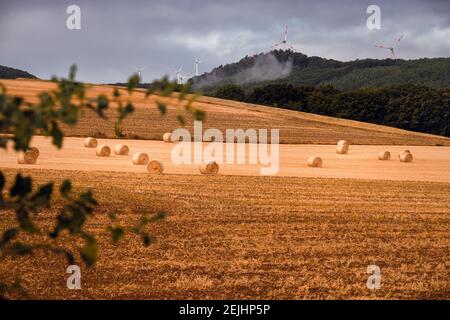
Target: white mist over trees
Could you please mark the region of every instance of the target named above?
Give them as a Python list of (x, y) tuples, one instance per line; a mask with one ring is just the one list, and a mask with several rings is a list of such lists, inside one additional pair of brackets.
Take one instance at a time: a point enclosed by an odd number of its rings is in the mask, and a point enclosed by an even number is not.
[(195, 82), (194, 88), (200, 88), (205, 86), (209, 86), (226, 81), (227, 82), (241, 85), (256, 82), (278, 80), (289, 76), (293, 67), (293, 62), (290, 58), (286, 61), (279, 61), (273, 53), (267, 53), (265, 54), (260, 54), (256, 56), (243, 58), (239, 63), (245, 65), (245, 68), (241, 70), (233, 70), (230, 74), (226, 71), (222, 73), (221, 66), (208, 74), (198, 78), (200, 80)]

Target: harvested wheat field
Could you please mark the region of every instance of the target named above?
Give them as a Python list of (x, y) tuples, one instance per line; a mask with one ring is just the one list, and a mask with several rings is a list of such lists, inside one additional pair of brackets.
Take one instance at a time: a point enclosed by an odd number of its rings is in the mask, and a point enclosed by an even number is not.
[[(434, 135), (414, 132), (373, 124), (330, 117), (251, 104), (206, 97), (200, 97), (194, 106), (206, 112), (206, 118), (203, 124), (204, 129), (211, 128), (216, 128), (224, 132), (228, 128), (252, 128), (265, 129), (276, 128), (280, 129), (280, 143), (299, 144), (335, 144), (340, 138), (348, 140), (353, 144), (374, 145), (380, 144), (391, 145), (424, 145), (433, 146), (437, 145), (450, 146), (450, 139)], [(132, 94), (131, 100), (136, 107), (136, 111), (123, 122), (123, 131), (128, 139), (144, 139), (161, 140), (164, 133), (171, 132), (180, 126), (175, 117), (180, 111), (180, 103), (176, 97), (170, 99), (152, 95), (146, 100), (144, 90), (140, 89)], [(75, 128), (64, 127), (66, 135), (82, 137), (91, 136), (99, 138), (114, 138), (114, 122), (117, 116), (114, 112), (109, 112), (110, 120), (99, 119), (90, 112), (86, 112)], [(23, 96), (28, 102), (37, 102), (37, 96), (41, 91), (54, 89), (54, 84), (49, 80), (0, 80), (7, 88), (9, 94)], [(102, 85), (91, 85), (87, 97), (93, 97), (103, 93), (111, 98), (114, 87)], [(168, 103), (166, 116), (161, 116), (156, 105), (157, 100)], [(192, 117), (187, 116), (186, 127), (192, 131), (193, 125)], [(127, 97), (126, 89), (121, 88), (122, 96)]]
[[(77, 171), (27, 170), (23, 173), (32, 173), (40, 182), (70, 178), (78, 188), (92, 187), (101, 205), (89, 226), (100, 239), (100, 259), (94, 269), (82, 269), (82, 291), (66, 290), (65, 261), (60, 257), (35, 255), (38, 265), (26, 259), (18, 263), (7, 261), (1, 265), (12, 276), (21, 270), (25, 284), (34, 298), (197, 299), (237, 299), (242, 298), (263, 299), (370, 298), (429, 299), (450, 298), (448, 282), (449, 274), (450, 224), (450, 183), (377, 181), (340, 179), (183, 175), (153, 176), (143, 173), (91, 172), (87, 175)], [(140, 239), (131, 235), (118, 245), (113, 245), (105, 230), (106, 214), (111, 211), (118, 212), (120, 222), (126, 225), (134, 224), (143, 212), (156, 212), (160, 210), (167, 211), (168, 217), (150, 228), (158, 241), (147, 248), (142, 247)], [(379, 265), (382, 274), (381, 289), (373, 291), (368, 290), (366, 269), (369, 264)], [(43, 224), (50, 224), (57, 211), (47, 211), (38, 217)], [(0, 225), (3, 230), (10, 220), (2, 214)], [(9, 181), (17, 170), (6, 169)]]

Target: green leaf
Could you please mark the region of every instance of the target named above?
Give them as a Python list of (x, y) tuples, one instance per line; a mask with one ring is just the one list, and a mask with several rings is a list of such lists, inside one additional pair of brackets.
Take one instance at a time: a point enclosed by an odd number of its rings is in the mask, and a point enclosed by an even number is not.
[(22, 197), (30, 193), (32, 189), (32, 181), (30, 177), (24, 177), (20, 174), (18, 174), (17, 176), (16, 174), (16, 179), (14, 184), (12, 188), (10, 190), (10, 196), (13, 197), (17, 196)]
[(125, 107), (126, 108), (119, 108), (119, 121), (121, 121), (125, 119), (130, 113), (134, 112), (134, 105), (132, 103), (128, 102)]
[(164, 83), (162, 87), (161, 95), (163, 96), (167, 96), (171, 95), (177, 86), (178, 84), (175, 82), (167, 82), (169, 83)]
[(3, 246), (16, 237), (19, 232), (20, 231), (16, 228), (12, 228), (7, 230), (3, 233), (2, 239), (0, 242), (0, 246)]
[(128, 92), (130, 93), (139, 85), (140, 79), (138, 74), (135, 74), (128, 79), (127, 88)]
[(183, 85), (181, 89), (182, 89), (179, 95), (178, 96), (179, 101), (180, 101), (184, 100), (186, 96), (191, 90), (191, 84), (187, 84)]
[(205, 117), (205, 112), (201, 110), (195, 110), (194, 114), (195, 120), (199, 121), (203, 121)]
[(120, 124), (121, 122), (120, 121), (116, 121), (115, 126), (114, 124), (114, 129), (116, 137), (120, 139), (125, 137), (125, 134), (123, 133), (123, 129), (121, 125)]
[(192, 105), (200, 95), (197, 93), (193, 94), (192, 94), (187, 103), (185, 106), (185, 110), (189, 111), (191, 109)]
[(119, 98), (120, 96), (120, 92), (116, 87), (113, 92), (113, 96), (116, 98)]
[(68, 264), (70, 265), (74, 264), (75, 260), (75, 259), (72, 253), (68, 251), (65, 251), (65, 256)]
[(86, 265), (87, 266), (89, 267), (95, 264), (97, 257), (98, 248), (95, 239), (91, 238), (87, 239), (83, 247), (80, 251), (80, 252), (82, 259)]
[(125, 233), (125, 229), (124, 231), (123, 227), (111, 227), (112, 226), (108, 227), (108, 229), (111, 233), (112, 239), (114, 243), (116, 243), (123, 238), (123, 237)]
[(53, 183), (49, 183), (39, 188), (37, 192), (30, 199), (35, 207), (49, 207), (50, 203), (51, 196), (53, 191)]
[(51, 124), (51, 131), (50, 133), (53, 139), (53, 144), (59, 148), (63, 147), (62, 146), (63, 138), (63, 134), (58, 125), (55, 121), (52, 121)]
[(0, 199), (2, 196), (2, 192), (5, 185), (5, 178), (2, 172), (0, 172)]
[(185, 121), (183, 116), (179, 114), (180, 115), (176, 115), (178, 116), (176, 117), (179, 123), (183, 126), (185, 125)]
[(155, 239), (152, 237), (147, 233), (141, 233), (141, 238), (143, 242), (144, 246), (146, 246), (146, 247), (150, 245), (150, 244), (155, 242)]
[(166, 113), (166, 108), (167, 110), (166, 104), (158, 101), (157, 104), (159, 111), (162, 114), (160, 115), (165, 115)]
[(98, 204), (96, 200), (93, 197), (93, 195), (92, 190), (88, 190), (84, 192), (80, 195), (80, 200), (81, 200), (87, 204), (90, 205), (96, 205)]
[(69, 79), (72, 81), (76, 80), (75, 79), (76, 74), (77, 70), (77, 66), (74, 64), (72, 65), (71, 66), (69, 72)]
[(110, 221), (116, 221), (117, 219), (117, 214), (114, 212), (109, 212), (107, 213), (108, 217), (112, 220)]
[(61, 110), (61, 120), (66, 124), (70, 125), (74, 125), (77, 123), (78, 115), (79, 108), (76, 106), (72, 104), (70, 104), (66, 106)]
[(22, 256), (25, 255), (31, 254), (33, 250), (32, 246), (24, 244), (20, 242), (17, 242), (12, 245), (12, 251), (14, 254)]
[(109, 101), (106, 95), (102, 94), (97, 97), (97, 105), (96, 112), (100, 117), (105, 118), (105, 114), (104, 111), (108, 109), (109, 103)]
[(157, 214), (153, 216), (149, 219), (148, 218), (148, 223), (156, 222), (162, 220), (166, 218), (166, 213), (164, 212), (158, 212)]
[(0, 148), (6, 149), (8, 140), (8, 138), (6, 138), (0, 137)]
[(30, 217), (29, 211), (26, 208), (22, 207), (17, 210), (16, 211), (16, 215), (20, 228), (24, 231), (31, 234), (38, 232), (37, 228), (34, 224)]
[(68, 197), (70, 192), (71, 192), (72, 186), (71, 181), (69, 180), (64, 180), (60, 188), (60, 193), (63, 197), (67, 198)]
[(81, 83), (76, 86), (75, 91), (76, 96), (82, 101), (85, 99), (85, 93), (86, 95), (85, 86)]

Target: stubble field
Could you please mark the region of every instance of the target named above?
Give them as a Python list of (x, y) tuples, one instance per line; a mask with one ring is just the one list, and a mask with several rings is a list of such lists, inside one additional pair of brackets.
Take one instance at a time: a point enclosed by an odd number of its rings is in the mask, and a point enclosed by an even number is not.
[[(93, 187), (101, 205), (89, 227), (100, 239), (100, 259), (94, 269), (82, 269), (82, 290), (68, 290), (66, 286), (65, 261), (59, 256), (38, 255), (30, 260), (2, 262), (2, 274), (12, 276), (20, 271), (33, 298), (192, 299), (341, 299), (383, 298), (424, 299), (450, 298), (448, 281), (450, 230), (450, 183), (377, 181), (344, 179), (265, 177), (177, 175), (150, 177), (145, 173), (93, 172), (84, 175), (74, 171), (28, 170), (40, 181), (71, 179), (78, 188)], [(158, 242), (145, 249), (138, 238), (131, 236), (118, 245), (113, 245), (105, 230), (107, 212), (119, 212), (120, 222), (132, 226), (143, 212), (152, 213), (160, 210), (168, 212), (168, 218), (150, 227)], [(380, 266), (382, 275), (381, 290), (367, 290), (367, 265)], [(39, 216), (39, 222), (49, 225), (57, 211), (47, 211)], [(0, 226), (3, 230), (10, 220), (3, 214)], [(7, 169), (9, 180), (16, 170)]]

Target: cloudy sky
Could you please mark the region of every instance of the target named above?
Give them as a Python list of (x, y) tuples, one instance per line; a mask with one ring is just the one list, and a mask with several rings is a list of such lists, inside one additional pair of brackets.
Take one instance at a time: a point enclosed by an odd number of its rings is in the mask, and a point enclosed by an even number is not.
[[(219, 65), (234, 62), (245, 56), (270, 50), (271, 45), (282, 40), (285, 23), (289, 26), (289, 41), (295, 45), (296, 50), (306, 54), (341, 60), (388, 57), (389, 53), (385, 50), (375, 48), (374, 44), (391, 44), (402, 34), (406, 35), (398, 47), (397, 53), (400, 58), (413, 59), (424, 57), (450, 57), (450, 0), (341, 0), (337, 1), (267, 0), (184, 0), (144, 1), (30, 0), (26, 1), (0, 0), (0, 64), (26, 70), (42, 78), (49, 78), (53, 75), (65, 75), (70, 65), (76, 63), (79, 69), (78, 79), (95, 83), (123, 81), (139, 67), (146, 67), (142, 75), (145, 82), (163, 76), (181, 65), (185, 72), (194, 73), (194, 57), (201, 58), (200, 72), (206, 72)], [(372, 4), (379, 5), (381, 9), (381, 30), (369, 30), (366, 25), (367, 7)], [(74, 4), (81, 8), (81, 30), (70, 30), (66, 28), (67, 7)]]

